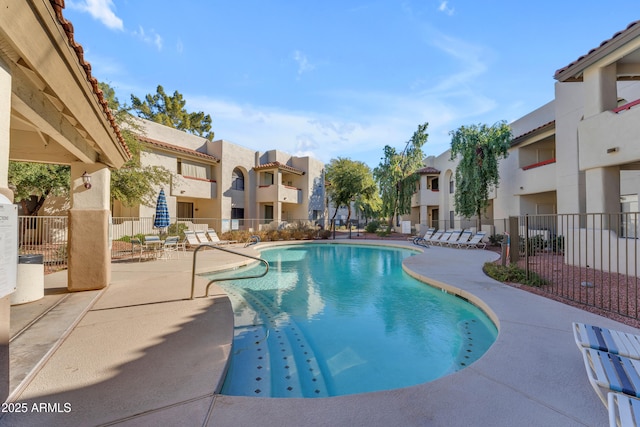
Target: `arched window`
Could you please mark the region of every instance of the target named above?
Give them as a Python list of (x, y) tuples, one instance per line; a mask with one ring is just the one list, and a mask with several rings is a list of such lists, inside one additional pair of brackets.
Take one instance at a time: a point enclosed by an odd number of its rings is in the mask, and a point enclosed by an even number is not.
[(232, 173), (232, 180), (231, 189), (237, 190), (244, 191), (244, 176), (241, 170), (237, 168), (235, 168)]

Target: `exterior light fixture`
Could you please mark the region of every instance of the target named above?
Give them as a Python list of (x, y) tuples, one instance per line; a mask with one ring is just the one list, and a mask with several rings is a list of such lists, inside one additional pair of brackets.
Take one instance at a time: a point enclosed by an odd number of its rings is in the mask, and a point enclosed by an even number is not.
[(91, 184), (91, 176), (85, 171), (81, 176), (84, 186), (87, 189), (91, 189), (92, 185)]

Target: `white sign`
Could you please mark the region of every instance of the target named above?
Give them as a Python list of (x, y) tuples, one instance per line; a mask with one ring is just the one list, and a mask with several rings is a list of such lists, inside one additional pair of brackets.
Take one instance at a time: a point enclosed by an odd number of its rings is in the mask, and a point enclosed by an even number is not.
[(401, 224), (401, 229), (403, 234), (410, 234), (411, 232), (411, 222), (409, 221), (402, 221)]
[(18, 252), (18, 224), (17, 205), (13, 205), (6, 197), (0, 194), (0, 298), (4, 297), (16, 291)]

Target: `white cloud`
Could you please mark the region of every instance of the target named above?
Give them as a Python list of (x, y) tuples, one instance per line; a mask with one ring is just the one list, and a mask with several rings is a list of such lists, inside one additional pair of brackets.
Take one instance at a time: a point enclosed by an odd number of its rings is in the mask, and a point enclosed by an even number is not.
[(142, 26), (138, 26), (138, 30), (132, 32), (132, 34), (140, 39), (146, 43), (155, 45), (158, 50), (162, 50), (163, 44), (163, 40), (161, 36), (155, 32), (152, 28), (149, 35)]
[(112, 0), (83, 0), (85, 1), (73, 2), (69, 2), (67, 6), (72, 9), (73, 9), (88, 13), (95, 19), (101, 22), (110, 29), (123, 30), (123, 20), (116, 16), (113, 10), (115, 7)]
[(455, 10), (454, 8), (449, 8), (448, 5), (448, 1), (446, 0), (442, 1), (441, 0), (438, 10), (450, 16), (451, 16), (454, 14)]
[(303, 73), (314, 70), (316, 65), (311, 64), (308, 60), (305, 54), (297, 50), (293, 54), (293, 59), (298, 63), (298, 69), (297, 73), (299, 78)]

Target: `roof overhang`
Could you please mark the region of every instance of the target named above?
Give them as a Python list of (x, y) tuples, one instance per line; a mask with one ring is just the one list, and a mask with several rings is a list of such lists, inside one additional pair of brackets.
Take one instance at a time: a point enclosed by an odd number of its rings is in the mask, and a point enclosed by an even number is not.
[(17, 160), (66, 164), (78, 161), (88, 163), (100, 162), (115, 168), (121, 167), (130, 157), (130, 153), (95, 78), (91, 74), (91, 66), (84, 60), (82, 47), (73, 40), (73, 26), (62, 16), (63, 2), (59, 0), (26, 0), (18, 2), (11, 0), (0, 0), (0, 66), (8, 70), (11, 76), (10, 159)]
[[(583, 74), (585, 69), (595, 65), (603, 67), (619, 61), (618, 70), (618, 80), (636, 80), (640, 79), (640, 21), (635, 21), (628, 25), (626, 29), (615, 34), (609, 39), (602, 42), (599, 47), (595, 48), (568, 65), (556, 71), (554, 78), (561, 82), (578, 82), (583, 80)], [(627, 60), (623, 59), (627, 56)]]

